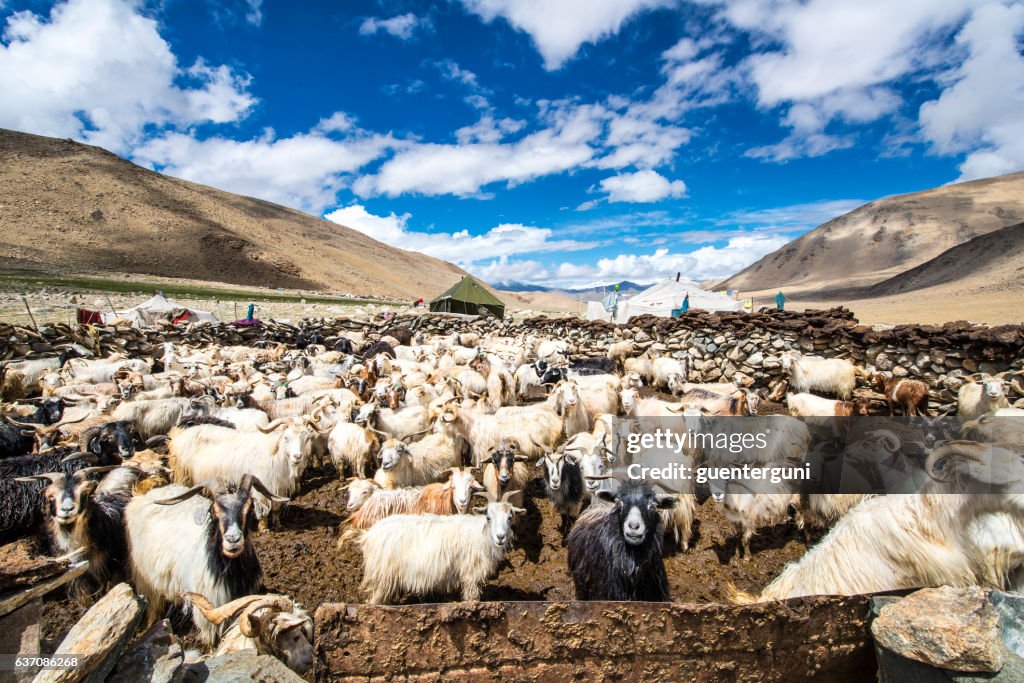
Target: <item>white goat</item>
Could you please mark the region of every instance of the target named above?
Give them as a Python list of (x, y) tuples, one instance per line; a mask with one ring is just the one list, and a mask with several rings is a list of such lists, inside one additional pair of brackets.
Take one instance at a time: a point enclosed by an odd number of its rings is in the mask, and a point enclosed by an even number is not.
[(479, 601), (483, 582), (497, 570), (513, 540), (512, 516), (526, 511), (513, 505), (506, 500), (514, 491), (509, 491), (501, 501), (490, 500), (480, 515), (399, 515), (385, 518), (355, 538), (364, 556), (364, 576), (361, 587), (370, 604), (392, 603), (406, 595), (419, 597), (459, 590), (463, 601)]
[(853, 364), (846, 360), (834, 358), (805, 357), (793, 349), (782, 354), (782, 367), (790, 373), (790, 389), (795, 393), (817, 391), (831, 393), (843, 400), (849, 400), (855, 387), (858, 370)]
[(998, 379), (987, 379), (979, 383), (973, 382), (962, 385), (958, 391), (957, 404), (957, 416), (963, 420), (974, 420), (983, 414), (1010, 407), (1005, 390), (1005, 383)]

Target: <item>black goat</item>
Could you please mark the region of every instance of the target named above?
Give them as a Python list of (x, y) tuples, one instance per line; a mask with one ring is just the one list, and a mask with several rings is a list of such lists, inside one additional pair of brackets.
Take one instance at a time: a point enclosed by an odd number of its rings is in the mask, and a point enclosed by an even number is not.
[(23, 425), (33, 424), (48, 425), (54, 424), (61, 419), (65, 406), (62, 398), (43, 400), (31, 414), (14, 418), (5, 418), (0, 421), (0, 459), (19, 456), (31, 452), (35, 441), (35, 432), (31, 429), (26, 429)]
[[(23, 482), (39, 482), (46, 485), (42, 492), (47, 510), (49, 535), (53, 553), (61, 555), (84, 549), (89, 563), (88, 576), (98, 589), (105, 590), (115, 583), (128, 578), (128, 551), (123, 519), (124, 508), (132, 496), (132, 486), (145, 475), (140, 468), (115, 466), (87, 467), (68, 475), (61, 472), (51, 472), (18, 479)], [(78, 595), (85, 598), (88, 594), (88, 582), (80, 581), (75, 586)], [(99, 482), (94, 476), (114, 470)]]
[(602, 356), (600, 357), (583, 357), (574, 359), (570, 361), (570, 370), (578, 375), (590, 375), (611, 373), (613, 370), (613, 364), (610, 358)]
[(671, 496), (658, 496), (647, 482), (628, 480), (616, 492), (598, 491), (598, 498), (613, 503), (611, 507), (590, 508), (582, 515), (572, 529), (567, 540), (568, 564), (573, 579), (577, 600), (603, 600), (669, 602), (671, 598), (662, 552), (663, 526), (658, 510), (673, 508), (677, 500)]
[(355, 353), (353, 344), (351, 340), (345, 337), (340, 337), (333, 344), (332, 349), (337, 352), (351, 355)]
[(544, 481), (545, 493), (555, 509), (561, 516), (561, 529), (563, 536), (568, 532), (571, 524), (579, 515), (584, 503), (584, 482), (578, 458), (574, 455), (559, 451), (552, 453), (547, 453), (537, 461), (537, 466), (544, 468)]
[(41, 453), (10, 458), (0, 461), (0, 545), (29, 535), (38, 528), (43, 519), (43, 509), (41, 495), (42, 483), (17, 481), (18, 478), (32, 477), (46, 473), (57, 473), (70, 474), (91, 464), (106, 465), (120, 464), (121, 459), (115, 455), (85, 453), (69, 447), (61, 447)]
[(395, 352), (392, 346), (386, 342), (378, 341), (367, 349), (360, 358), (365, 361), (369, 360), (382, 353), (395, 358), (396, 356)]

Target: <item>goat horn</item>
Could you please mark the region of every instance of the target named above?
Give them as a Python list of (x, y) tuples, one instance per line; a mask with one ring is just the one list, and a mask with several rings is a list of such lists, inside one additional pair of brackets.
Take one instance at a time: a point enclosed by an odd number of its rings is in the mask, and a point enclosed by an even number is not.
[(427, 433), (431, 431), (432, 427), (427, 427), (426, 429), (410, 434), (404, 436), (400, 440), (404, 442), (407, 439)]
[(65, 476), (63, 473), (55, 473), (49, 473), (15, 478), (15, 481), (25, 483), (40, 482), (44, 482), (56, 483)]
[(18, 427), (32, 429), (38, 431), (44, 429), (48, 425), (43, 425), (35, 423), (24, 423), (9, 417), (5, 418), (8, 423)]
[(61, 463), (66, 463), (75, 460), (81, 459), (90, 460), (90, 459), (95, 460), (95, 455), (86, 451), (77, 451), (66, 456), (61, 459)]
[(499, 502), (507, 502), (510, 497), (517, 494), (521, 493), (521, 490), (515, 490), (511, 491), (508, 491), (503, 494)]
[(293, 602), (285, 596), (275, 595), (269, 595), (265, 596), (260, 596), (257, 600), (246, 607), (240, 617), (238, 623), (241, 634), (246, 637), (252, 638), (259, 637), (258, 629), (253, 628), (253, 621), (251, 617), (257, 610), (267, 608), (276, 608), (275, 612), (290, 612), (294, 610), (295, 606)]
[(269, 423), (266, 427), (262, 427), (257, 425), (258, 430), (265, 434), (270, 433), (278, 429), (281, 425), (287, 421), (286, 418), (278, 418)]
[(98, 466), (88, 467), (78, 470), (74, 473), (76, 477), (85, 477), (93, 474), (104, 473), (120, 468), (123, 465), (108, 465), (106, 466)]
[(609, 480), (614, 479), (614, 476), (610, 475), (585, 475), (584, 478), (591, 481)]
[(234, 616), (243, 609), (249, 605), (260, 600), (265, 596), (253, 595), (242, 597), (215, 608), (204, 595), (192, 592), (181, 592), (178, 596), (196, 606), (203, 616), (214, 625), (218, 625)]
[(281, 503), (285, 503), (289, 502), (289, 498), (285, 497), (281, 497), (274, 494), (267, 488), (259, 478), (247, 473), (243, 477), (240, 483), (240, 488), (252, 488), (267, 498), (275, 502)]
[(181, 494), (176, 496), (153, 501), (155, 503), (161, 505), (172, 505), (182, 502), (199, 494), (209, 497), (210, 493), (208, 487), (204, 484), (195, 486)]
[[(971, 441), (953, 441), (933, 451), (928, 456), (925, 463), (925, 470), (929, 477), (937, 481), (944, 482), (949, 480), (952, 475), (945, 466), (944, 461), (953, 458), (968, 459), (978, 461), (979, 459), (974, 453), (968, 452), (981, 447), (981, 445)], [(943, 463), (942, 468), (939, 467), (939, 463)], [(939, 469), (945, 470), (940, 472)]]

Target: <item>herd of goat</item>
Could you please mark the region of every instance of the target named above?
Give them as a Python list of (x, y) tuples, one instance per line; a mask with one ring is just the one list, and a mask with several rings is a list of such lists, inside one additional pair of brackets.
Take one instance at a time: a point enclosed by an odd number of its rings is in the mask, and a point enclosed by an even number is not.
[[(338, 545), (352, 544), (362, 550), (366, 601), (384, 603), (449, 595), (476, 601), (514, 542), (527, 486), (536, 476), (561, 520), (572, 580), (579, 600), (671, 600), (662, 551), (666, 536), (686, 552), (699, 499), (708, 494), (735, 526), (745, 555), (756, 531), (794, 516), (799, 526), (828, 532), (756, 596), (733, 591), (737, 603), (818, 594), (851, 594), (928, 585), (986, 585), (1009, 589), (1024, 588), (1024, 426), (1006, 391), (1021, 375), (979, 378), (962, 386), (958, 399), (959, 433), (934, 432), (913, 440), (886, 430), (868, 431), (852, 448), (894, 457), (911, 440), (925, 482), (914, 496), (808, 492), (792, 482), (751, 494), (727, 479), (715, 479), (705, 492), (686, 482), (631, 480), (620, 473), (638, 458), (622, 449), (621, 426), (634, 417), (705, 421), (716, 416), (744, 416), (728, 429), (771, 419), (771, 439), (726, 463), (802, 464), (822, 455), (811, 418), (868, 415), (872, 404), (854, 392), (859, 383), (882, 394), (890, 415), (929, 416), (927, 384), (870, 371), (840, 360), (781, 353), (781, 365), (789, 374), (788, 415), (757, 417), (762, 398), (737, 376), (732, 383), (694, 384), (687, 357), (650, 357), (630, 341), (613, 344), (605, 358), (572, 358), (561, 340), (457, 334), (431, 337), (399, 327), (373, 343), (355, 332), (296, 347), (164, 346), (156, 359), (75, 357), (71, 347), (58, 357), (5, 362), (0, 373), (5, 402), (0, 427), (0, 544), (34, 535), (54, 555), (84, 554), (90, 569), (77, 588), (84, 595), (127, 579), (147, 601), (151, 621), (175, 604), (189, 613), (204, 643), (217, 655), (247, 647), (273, 654), (300, 673), (312, 663), (312, 619), (302, 606), (287, 596), (262, 594), (262, 571), (251, 533), (275, 527), (284, 505), (301, 490), (308, 465), (329, 460), (346, 483), (346, 517)], [(692, 466), (723, 464), (721, 452), (694, 447), (678, 455)], [(965, 493), (974, 484), (985, 486), (985, 494)]]

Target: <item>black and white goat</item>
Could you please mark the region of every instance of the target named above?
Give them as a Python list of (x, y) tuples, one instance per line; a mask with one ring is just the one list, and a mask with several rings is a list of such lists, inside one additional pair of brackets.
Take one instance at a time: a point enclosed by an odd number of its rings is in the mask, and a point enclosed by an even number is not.
[[(130, 552), (130, 564), (136, 590), (149, 601), (148, 618), (151, 623), (159, 617), (168, 602), (180, 602), (179, 593), (187, 591), (205, 595), (214, 606), (220, 606), (238, 598), (258, 592), (262, 583), (262, 571), (251, 537), (256, 521), (253, 511), (253, 490), (276, 502), (287, 502), (273, 495), (257, 478), (247, 474), (236, 484), (216, 482), (187, 488), (177, 484), (154, 489), (131, 500), (124, 513)], [(218, 639), (218, 627), (207, 620), (198, 608), (193, 607), (192, 617), (204, 643), (212, 644)]]

